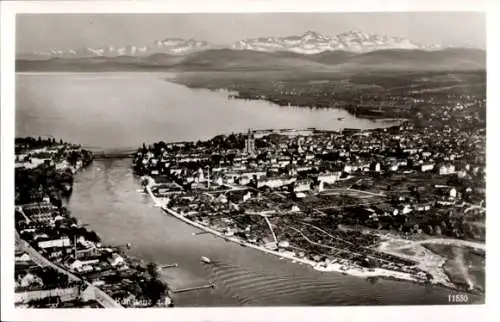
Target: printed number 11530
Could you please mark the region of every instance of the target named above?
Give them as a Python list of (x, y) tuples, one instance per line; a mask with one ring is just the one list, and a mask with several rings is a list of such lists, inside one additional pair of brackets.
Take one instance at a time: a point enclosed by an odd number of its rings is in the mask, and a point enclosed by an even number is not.
[(456, 304), (463, 303), (468, 303), (469, 299), (467, 294), (450, 294), (449, 296), (448, 294), (448, 299), (449, 303), (458, 303)]

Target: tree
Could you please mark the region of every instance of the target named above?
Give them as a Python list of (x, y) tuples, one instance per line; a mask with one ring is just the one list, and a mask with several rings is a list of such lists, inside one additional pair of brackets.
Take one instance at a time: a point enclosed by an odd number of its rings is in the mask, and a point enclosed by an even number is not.
[(145, 295), (150, 301), (150, 306), (155, 306), (158, 302), (161, 299), (165, 297), (168, 291), (168, 287), (167, 287), (166, 283), (165, 283), (158, 279), (152, 279), (148, 281), (147, 281), (144, 286), (144, 291)]
[(85, 235), (85, 238), (90, 241), (93, 242), (97, 243), (101, 241), (99, 237), (95, 231), (87, 231)]
[(140, 282), (136, 279), (134, 279), (134, 282), (130, 285), (130, 289), (129, 290), (134, 296), (138, 296), (142, 294), (142, 288)]
[(153, 279), (157, 279), (159, 276), (158, 267), (156, 263), (150, 262), (147, 266), (147, 271), (151, 277)]
[(169, 291), (169, 288), (167, 284), (160, 280), (159, 275), (157, 264), (151, 262), (147, 266), (147, 271), (150, 277), (143, 285), (143, 290), (144, 294), (151, 302), (151, 306), (155, 306), (160, 299), (164, 298)]

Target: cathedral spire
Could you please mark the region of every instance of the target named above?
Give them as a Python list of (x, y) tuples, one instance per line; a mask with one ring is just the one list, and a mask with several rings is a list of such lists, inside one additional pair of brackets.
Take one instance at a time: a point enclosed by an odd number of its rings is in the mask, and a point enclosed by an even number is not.
[(245, 153), (250, 156), (255, 156), (256, 152), (255, 151), (255, 140), (253, 132), (251, 129), (248, 129), (248, 132), (247, 137), (245, 141), (245, 146), (244, 153)]

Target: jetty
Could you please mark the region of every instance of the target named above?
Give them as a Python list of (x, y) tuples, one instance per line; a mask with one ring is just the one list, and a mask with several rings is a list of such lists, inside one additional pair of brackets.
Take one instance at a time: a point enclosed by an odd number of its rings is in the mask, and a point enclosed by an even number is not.
[(162, 265), (160, 267), (161, 269), (172, 268), (177, 268), (179, 265), (176, 263), (172, 263), (174, 264), (170, 264)]
[(200, 290), (211, 288), (215, 288), (216, 286), (216, 284), (214, 283), (210, 283), (205, 285), (192, 287), (175, 290), (172, 290), (173, 293), (179, 293), (191, 291)]

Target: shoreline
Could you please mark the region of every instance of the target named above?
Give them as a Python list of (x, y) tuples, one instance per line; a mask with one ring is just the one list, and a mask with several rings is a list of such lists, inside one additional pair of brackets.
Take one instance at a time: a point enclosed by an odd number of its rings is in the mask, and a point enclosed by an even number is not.
[(234, 237), (225, 236), (224, 234), (204, 225), (193, 221), (166, 207), (160, 198), (155, 197), (151, 189), (156, 183), (153, 177), (145, 176), (149, 182), (145, 188), (148, 194), (154, 202), (156, 207), (160, 208), (166, 213), (180, 220), (205, 232), (228, 241), (247, 247), (255, 249), (280, 258), (285, 258), (295, 263), (305, 264), (317, 271), (326, 272), (334, 272), (367, 279), (374, 278), (381, 278), (391, 280), (410, 282), (421, 285), (426, 284), (433, 285), (456, 291), (463, 291), (451, 285), (443, 284), (442, 281), (427, 282), (427, 280), (408, 273), (402, 272), (392, 271), (380, 268), (369, 269), (365, 268), (352, 267), (341, 269), (349, 264), (333, 263), (328, 263), (326, 267), (312, 260), (300, 258), (286, 253), (272, 250), (250, 243), (244, 241)]
[(25, 70), (16, 70), (14, 75), (23, 76), (47, 76), (68, 75), (66, 76), (101, 74), (118, 76), (132, 74), (146, 76), (154, 76), (161, 75), (161, 79), (167, 82), (194, 90), (202, 90), (212, 92), (223, 92), (227, 94), (226, 99), (257, 101), (267, 102), (281, 108), (290, 107), (304, 109), (309, 108), (322, 110), (323, 109), (331, 110), (336, 109), (343, 111), (356, 118), (369, 121), (375, 123), (382, 123), (380, 127), (382, 128), (388, 123), (401, 123), (411, 119), (410, 115), (390, 115), (384, 114), (382, 115), (362, 113), (356, 114), (343, 107), (325, 106), (319, 106), (296, 104), (290, 104), (270, 99), (265, 99), (253, 97), (237, 97), (231, 98), (231, 93), (237, 93), (239, 92), (221, 88), (211, 88), (206, 86), (202, 87), (192, 86), (179, 81), (179, 74), (191, 73), (193, 71), (181, 71), (169, 69), (157, 69), (153, 68), (145, 70), (123, 70), (119, 71), (113, 70), (80, 70), (76, 71), (66, 70), (33, 70), (29, 69)]
[[(85, 276), (80, 274), (61, 262), (56, 262), (46, 256), (36, 249), (26, 240), (22, 239), (16, 227), (15, 229), (15, 240), (19, 242), (19, 246), (21, 250), (31, 256), (36, 265), (43, 267), (45, 266), (50, 267), (62, 274), (68, 276), (70, 280), (81, 282), (85, 287), (90, 288), (95, 296), (95, 300), (104, 308), (141, 308), (141, 306), (123, 306), (121, 301), (114, 298), (109, 294), (98, 286), (89, 281)], [(118, 254), (130, 265), (133, 270), (140, 266), (146, 269), (145, 263), (143, 259), (137, 258), (129, 255), (119, 246), (111, 245), (103, 246), (100, 241), (91, 249), (102, 249), (106, 248), (111, 249)], [(70, 170), (73, 180), (94, 162), (94, 155), (92, 151), (81, 148), (84, 151), (90, 152), (90, 160), (78, 162), (74, 165), (69, 165), (59, 162), (55, 166), (63, 164), (67, 170)], [(68, 202), (71, 197), (61, 198), (62, 207), (70, 211)], [(73, 217), (69, 211), (69, 217), (76, 220), (75, 224), (81, 228), (87, 225), (75, 217)], [(22, 214), (26, 217), (22, 209), (24, 205), (15, 205), (16, 208), (19, 207)], [(91, 229), (87, 230), (93, 232), (100, 240), (101, 236)], [(172, 305), (172, 298), (169, 293), (165, 298), (169, 298)], [(74, 187), (75, 181), (70, 184), (72, 190)], [(156, 262), (152, 262), (158, 266), (160, 265)], [(47, 149), (44, 146), (42, 150)]]
[[(43, 264), (39, 264), (42, 262), (48, 267), (50, 267), (74, 280), (80, 282), (84, 285), (92, 290), (95, 296), (95, 300), (104, 308), (123, 308), (123, 306), (108, 294), (95, 285), (91, 283), (84, 278), (75, 274), (68, 267), (54, 262), (46, 257), (33, 247), (30, 243), (23, 239), (21, 237), (17, 229), (15, 229), (15, 240), (19, 241), (21, 250), (34, 258), (34, 262), (39, 266), (43, 268)], [(86, 168), (87, 166), (91, 164), (93, 160), (93, 155), (88, 164), (81, 163), (77, 163), (73, 166), (70, 165), (66, 167), (71, 171), (73, 178)], [(71, 184), (71, 189), (73, 188), (73, 184)], [(23, 215), (22, 206), (20, 206)]]

